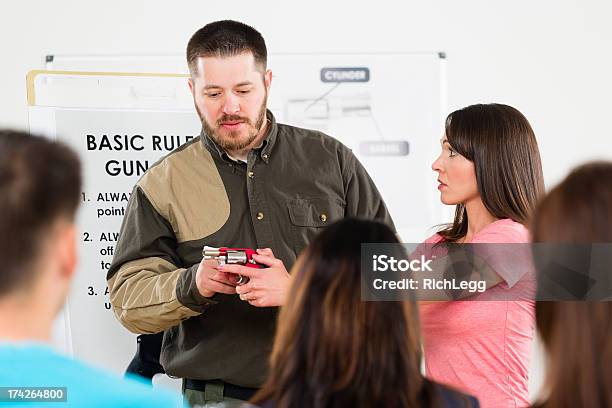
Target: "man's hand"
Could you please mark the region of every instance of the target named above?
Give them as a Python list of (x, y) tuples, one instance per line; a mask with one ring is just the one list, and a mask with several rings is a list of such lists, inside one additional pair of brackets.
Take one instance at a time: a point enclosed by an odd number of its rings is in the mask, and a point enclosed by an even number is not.
[(241, 299), (256, 307), (264, 307), (279, 306), (284, 305), (291, 279), (290, 276), (281, 260), (274, 257), (272, 250), (268, 248), (257, 250), (257, 254), (252, 255), (255, 261), (268, 267), (264, 269), (252, 268), (240, 265), (233, 265), (227, 264), (218, 267), (219, 271), (248, 277), (250, 281), (244, 285), (235, 287), (235, 292), (239, 294)]
[(237, 281), (236, 277), (218, 270), (218, 262), (215, 260), (203, 260), (199, 264), (196, 274), (196, 285), (201, 295), (208, 298), (213, 296), (215, 293), (236, 294), (236, 290), (235, 286)]

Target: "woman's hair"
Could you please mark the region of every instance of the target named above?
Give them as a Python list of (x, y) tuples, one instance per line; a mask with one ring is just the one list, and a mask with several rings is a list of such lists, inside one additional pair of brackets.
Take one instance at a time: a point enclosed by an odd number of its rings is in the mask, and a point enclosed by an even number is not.
[[(509, 218), (519, 223), (526, 224), (537, 201), (544, 192), (542, 170), (538, 146), (534, 133), (527, 119), (515, 108), (500, 104), (477, 104), (455, 111), (448, 115), (445, 126), (445, 134), (448, 142), (455, 151), (474, 163), (478, 191), (485, 207), (496, 218)], [(438, 233), (448, 241), (453, 242), (465, 236), (468, 224), (467, 213), (464, 204), (457, 204), (454, 221)]]
[(273, 400), (278, 408), (357, 407), (407, 407), (428, 406), (435, 393), (431, 391), (432, 383), (425, 381), (420, 372), (421, 357), (418, 312), (415, 302), (370, 302), (361, 300), (361, 243), (398, 243), (396, 236), (386, 225), (376, 222), (348, 218), (331, 225), (316, 237), (299, 258), (292, 271), (294, 282), (290, 290), (287, 303), (281, 310), (271, 357), (271, 370), (266, 384), (252, 401), (257, 404)]
[[(612, 302), (601, 302), (537, 301), (536, 306), (536, 325), (548, 355), (545, 392), (536, 405), (542, 407), (612, 407)], [(532, 226), (533, 242), (570, 243), (612, 243), (612, 162), (599, 162), (585, 165), (576, 169), (544, 198), (535, 211)]]

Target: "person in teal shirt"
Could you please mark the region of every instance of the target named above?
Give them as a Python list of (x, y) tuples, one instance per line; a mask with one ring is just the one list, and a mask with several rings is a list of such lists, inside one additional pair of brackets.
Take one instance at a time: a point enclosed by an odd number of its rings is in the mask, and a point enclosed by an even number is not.
[(125, 379), (92, 367), (55, 352), (49, 345), (53, 321), (66, 299), (76, 266), (76, 231), (74, 220), (80, 199), (82, 181), (80, 161), (74, 152), (60, 143), (22, 132), (0, 130), (0, 407), (103, 407), (185, 407), (181, 396), (168, 391), (155, 389), (134, 379)]
[[(0, 344), (0, 407), (9, 406), (21, 407), (30, 405), (24, 403), (30, 401), (34, 405), (39, 404), (45, 407), (153, 407), (183, 407), (181, 397), (171, 392), (154, 389), (150, 386), (133, 379), (124, 379), (62, 355), (43, 343), (27, 342), (9, 342)], [(43, 388), (56, 390), (52, 395), (49, 391), (47, 399), (53, 401), (49, 394), (58, 401), (66, 401), (51, 403), (31, 399), (44, 394)], [(9, 394), (8, 389), (21, 390), (21, 398), (16, 390)], [(9, 398), (13, 394), (13, 399)]]

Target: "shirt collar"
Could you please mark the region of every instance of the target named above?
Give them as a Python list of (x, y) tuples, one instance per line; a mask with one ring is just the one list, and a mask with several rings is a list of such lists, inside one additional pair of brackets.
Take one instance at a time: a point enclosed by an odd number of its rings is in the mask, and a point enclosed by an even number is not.
[[(261, 146), (253, 149), (253, 150), (257, 152), (264, 163), (268, 163), (270, 159), (272, 150), (275, 144), (278, 132), (278, 126), (274, 116), (270, 110), (266, 109), (266, 119), (268, 123), (267, 135), (263, 141)], [(200, 134), (201, 138), (201, 141), (208, 150), (223, 160), (230, 163), (236, 163), (223, 149), (219, 147), (215, 141), (207, 134), (205, 132), (203, 127)]]

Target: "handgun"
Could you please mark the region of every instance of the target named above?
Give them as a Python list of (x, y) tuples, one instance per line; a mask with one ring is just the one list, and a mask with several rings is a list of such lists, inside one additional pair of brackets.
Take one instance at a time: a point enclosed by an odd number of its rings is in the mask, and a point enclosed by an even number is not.
[[(218, 248), (209, 246), (204, 246), (202, 252), (204, 259), (215, 259), (220, 265), (227, 264), (237, 264), (258, 269), (265, 268), (265, 266), (256, 262), (252, 257), (255, 254), (257, 254), (256, 250), (247, 248), (236, 248), (222, 247)], [(240, 275), (236, 285), (245, 285), (249, 280), (250, 278)]]

